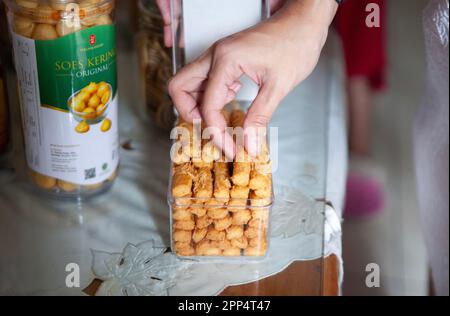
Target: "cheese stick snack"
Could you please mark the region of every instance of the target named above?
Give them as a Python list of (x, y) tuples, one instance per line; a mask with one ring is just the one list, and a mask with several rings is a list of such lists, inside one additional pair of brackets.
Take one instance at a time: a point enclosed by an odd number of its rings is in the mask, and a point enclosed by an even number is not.
[[(212, 139), (212, 135), (205, 130), (202, 134), (201, 162), (196, 162), (196, 167), (209, 167), (211, 170), (213, 167), (213, 163), (220, 160), (221, 156), (221, 151), (217, 148)], [(230, 117), (230, 113), (224, 110), (223, 109), (222, 113), (226, 122), (228, 127), (229, 125)]]
[[(266, 141), (264, 141), (260, 146), (260, 152), (258, 156), (258, 157), (255, 158), (255, 162), (257, 163), (264, 164), (270, 163), (270, 158), (271, 160), (269, 149)], [(265, 132), (264, 135), (265, 136), (266, 136)]]
[(197, 229), (193, 232), (192, 239), (194, 243), (198, 243), (204, 239), (205, 238), (208, 231), (208, 229), (207, 228), (203, 228), (201, 229)]
[(198, 161), (193, 161), (193, 164), (196, 168), (201, 169), (205, 168), (206, 169), (212, 170), (213, 168), (213, 162), (206, 162), (203, 160), (196, 160)]
[(271, 197), (272, 193), (272, 180), (270, 179), (268, 185), (260, 189), (254, 191), (255, 196), (260, 199), (267, 199)]
[(231, 111), (230, 116), (230, 126), (236, 128), (234, 127), (239, 127), (243, 128), (246, 116), (245, 112), (239, 109), (235, 109)]
[(245, 209), (247, 205), (248, 200), (238, 199), (231, 199), (228, 204), (228, 210), (231, 212), (238, 212)]
[(192, 149), (193, 125), (186, 122), (182, 120), (180, 120), (175, 130), (176, 136), (177, 136), (175, 145), (174, 147), (175, 151), (172, 151), (171, 154), (172, 159), (175, 164), (180, 164), (185, 163), (190, 161), (192, 154)]
[(219, 199), (212, 198), (210, 199), (204, 203), (204, 206), (206, 210), (221, 208), (225, 208), (228, 201)]
[(263, 207), (267, 207), (271, 205), (271, 199), (270, 197), (264, 198), (258, 197), (254, 191), (251, 191), (249, 197), (250, 203), (252, 207), (256, 208)]
[(251, 178), (249, 185), (250, 189), (254, 190), (259, 190), (264, 189), (270, 186), (271, 185), (270, 176), (266, 174), (260, 173), (256, 170), (252, 170), (250, 174), (250, 180)]
[(230, 196), (230, 192), (231, 184), (229, 178), (229, 173), (228, 164), (223, 162), (214, 162), (214, 174), (215, 178), (214, 185), (214, 198), (219, 199), (228, 200)]
[(172, 196), (177, 198), (192, 197), (192, 189), (193, 183), (194, 171), (190, 163), (186, 163), (175, 167), (172, 182)]
[(182, 230), (191, 231), (195, 229), (195, 222), (193, 218), (191, 218), (187, 220), (181, 220), (175, 221), (174, 225), (174, 229), (177, 230)]
[(222, 256), (227, 257), (237, 257), (241, 255), (241, 249), (236, 247), (231, 247), (223, 250), (222, 255)]
[(272, 193), (272, 179), (270, 174), (265, 174), (261, 173), (256, 170), (252, 170), (250, 176), (251, 179), (249, 185), (250, 189), (254, 191), (254, 196), (257, 198), (270, 198)]
[(244, 256), (251, 257), (260, 257), (265, 255), (267, 251), (267, 244), (264, 245), (260, 247), (249, 247), (244, 250)]
[(211, 246), (215, 248), (220, 248), (218, 249), (224, 250), (230, 248), (232, 248), (231, 242), (229, 240), (225, 239), (224, 240), (218, 241), (211, 241)]
[[(234, 185), (245, 187), (249, 186), (251, 167), (251, 163), (245, 162), (235, 162), (234, 165), (232, 180)], [(243, 154), (245, 155), (240, 155), (243, 157), (247, 157), (247, 155)], [(249, 161), (244, 158), (244, 159), (240, 161)]]
[(183, 256), (192, 256), (195, 254), (195, 250), (191, 243), (185, 242), (176, 242), (175, 245), (175, 251), (178, 255)]
[[(189, 138), (189, 143), (192, 150), (189, 163), (182, 163), (174, 166), (173, 191), (181, 197), (191, 197), (191, 203), (184, 205), (173, 205), (172, 214), (173, 246), (177, 254), (181, 256), (207, 256), (222, 257), (263, 256), (267, 253), (269, 220), (269, 212), (272, 201), (272, 168), (267, 145), (263, 147), (260, 155), (252, 161), (244, 148), (243, 141), (237, 144), (237, 154), (235, 160), (231, 162), (227, 161), (211, 140), (202, 140), (200, 158), (198, 148), (192, 148), (193, 139)], [(223, 113), (228, 126), (242, 128), (246, 114), (240, 110), (234, 109)], [(243, 129), (233, 133), (235, 141), (241, 136)], [(181, 123), (188, 130), (193, 129), (189, 124)]]
[(217, 230), (214, 228), (209, 228), (207, 235), (206, 234), (206, 239), (213, 241), (221, 241), (226, 239), (226, 232)]
[(229, 240), (237, 239), (242, 237), (244, 234), (244, 229), (242, 225), (231, 225), (226, 231), (226, 238)]
[(221, 157), (221, 153), (219, 149), (215, 146), (213, 141), (208, 139), (204, 139), (202, 142), (202, 156), (201, 156), (203, 163), (213, 165), (214, 162), (219, 160)]
[(246, 249), (248, 246), (249, 241), (248, 241), (247, 237), (243, 236), (240, 238), (239, 238), (231, 240), (231, 242), (232, 246), (241, 249)]
[(232, 220), (231, 216), (226, 216), (225, 218), (216, 220), (214, 222), (214, 228), (218, 231), (223, 231), (227, 230), (231, 225), (232, 227)]
[(248, 186), (250, 178), (251, 165), (251, 161), (249, 156), (246, 152), (244, 146), (243, 124), (244, 124), (246, 114), (240, 110), (234, 110), (231, 112), (230, 123), (234, 130), (234, 137), (236, 144), (236, 156), (235, 161), (233, 165), (233, 174), (232, 178), (233, 184), (244, 187)]
[(190, 209), (183, 208), (179, 208), (175, 205), (174, 207), (173, 205), (173, 211), (172, 215), (174, 220), (179, 221), (191, 220), (192, 218), (192, 213), (188, 210)]
[(216, 146), (209, 140), (201, 140), (201, 146), (200, 151), (194, 150), (193, 163), (196, 168), (202, 168), (213, 169), (214, 161), (220, 159), (220, 153)]
[[(236, 199), (247, 200), (249, 196), (250, 190), (250, 188), (248, 187), (243, 187), (235, 185), (232, 189), (230, 193), (230, 195), (232, 199)], [(243, 202), (244, 204), (244, 201)], [(246, 201), (245, 202), (246, 204)]]
[(202, 169), (198, 169), (195, 175), (193, 189), (193, 193), (195, 198), (200, 199), (208, 199), (212, 197), (213, 191), (213, 179), (212, 174), (210, 169), (206, 168), (200, 168)]
[(173, 238), (175, 242), (181, 242), (190, 243), (192, 238), (192, 233), (191, 231), (181, 230), (174, 230), (173, 234)]
[(272, 162), (270, 161), (266, 162), (268, 163), (264, 163), (256, 162), (254, 164), (254, 170), (261, 174), (270, 175), (271, 178), (272, 170)]
[(203, 240), (197, 244), (195, 248), (196, 255), (199, 256), (219, 256), (222, 254), (222, 250), (219, 248), (213, 247), (213, 244), (208, 240)]
[(202, 217), (206, 215), (207, 211), (206, 208), (205, 208), (202, 206), (193, 205), (189, 210), (191, 214), (192, 214), (198, 217)]
[(243, 210), (236, 212), (232, 213), (232, 224), (237, 226), (246, 225), (252, 218), (251, 211), (247, 210)]

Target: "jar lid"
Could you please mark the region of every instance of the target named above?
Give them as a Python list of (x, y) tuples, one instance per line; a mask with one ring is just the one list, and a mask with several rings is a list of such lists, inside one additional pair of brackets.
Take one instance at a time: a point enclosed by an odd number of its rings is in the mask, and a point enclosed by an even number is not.
[(114, 7), (115, 0), (95, 0), (91, 1), (69, 0), (4, 0), (9, 10), (20, 17), (27, 18), (37, 23), (44, 23), (55, 24), (61, 20), (74, 18), (74, 16), (78, 16), (81, 20), (85, 19), (94, 18), (98, 16), (111, 13)]

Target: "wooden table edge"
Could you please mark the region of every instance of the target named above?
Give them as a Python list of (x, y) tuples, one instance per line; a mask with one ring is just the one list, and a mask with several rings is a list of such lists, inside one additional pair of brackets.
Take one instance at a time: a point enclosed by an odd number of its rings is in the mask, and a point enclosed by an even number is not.
[[(231, 286), (225, 289), (220, 295), (223, 296), (322, 296), (339, 296), (340, 292), (339, 276), (340, 274), (340, 263), (338, 257), (334, 254), (324, 258), (308, 261), (296, 261), (283, 271), (275, 275), (256, 282), (238, 286)], [(83, 292), (93, 297), (103, 282), (96, 278)]]

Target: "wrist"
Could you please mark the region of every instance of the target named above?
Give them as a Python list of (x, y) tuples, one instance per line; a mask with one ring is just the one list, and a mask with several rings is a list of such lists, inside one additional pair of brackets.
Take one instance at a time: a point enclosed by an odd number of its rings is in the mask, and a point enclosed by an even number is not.
[[(290, 24), (290, 26), (294, 31), (304, 29), (306, 30), (319, 41), (321, 47), (324, 45), (327, 37), (329, 28), (335, 16), (338, 6), (336, 0), (289, 0), (280, 14), (285, 21)], [(304, 36), (303, 32), (298, 32), (298, 36)]]

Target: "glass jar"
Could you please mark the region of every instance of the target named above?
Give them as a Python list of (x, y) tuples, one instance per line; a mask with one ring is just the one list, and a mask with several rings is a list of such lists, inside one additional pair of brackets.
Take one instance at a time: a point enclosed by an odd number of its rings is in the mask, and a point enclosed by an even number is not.
[(3, 64), (8, 64), (9, 66), (10, 54), (10, 47), (8, 29), (7, 23), (5, 6), (3, 2), (0, 2), (0, 44), (2, 48), (0, 52), (0, 58), (2, 58)]
[(172, 75), (172, 65), (171, 50), (164, 45), (164, 23), (158, 7), (154, 0), (139, 0), (140, 31), (137, 40), (141, 79), (141, 91), (145, 106), (145, 111), (147, 111), (155, 124), (159, 127), (165, 129), (171, 129), (175, 121), (175, 116), (173, 108), (173, 104), (167, 92), (167, 85), (168, 81)]
[(0, 58), (0, 154), (5, 152), (7, 145), (9, 141), (9, 122), (7, 97), (6, 76), (3, 68), (2, 67), (2, 61)]
[(5, 0), (8, 7), (8, 19), (11, 32), (19, 89), (26, 156), (31, 178), (36, 187), (59, 197), (81, 198), (102, 192), (111, 186), (116, 177), (119, 164), (118, 107), (116, 49), (116, 30), (114, 22), (115, 1), (111, 0)]

